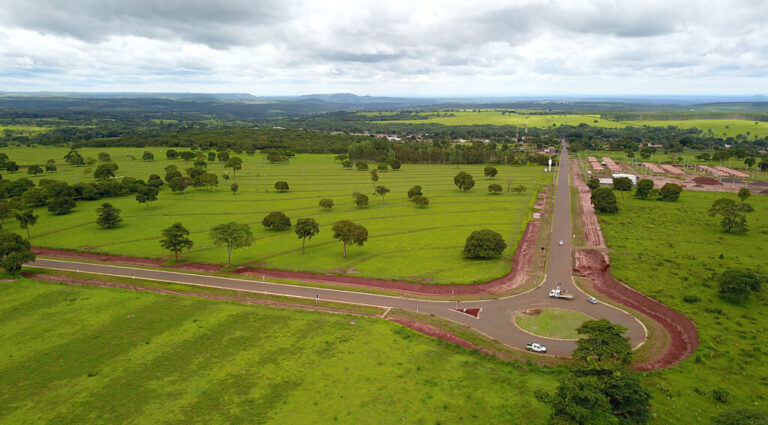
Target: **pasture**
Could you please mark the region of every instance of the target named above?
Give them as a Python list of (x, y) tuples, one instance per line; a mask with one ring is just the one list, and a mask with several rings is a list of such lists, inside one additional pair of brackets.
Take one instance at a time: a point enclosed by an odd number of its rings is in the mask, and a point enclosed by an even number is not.
[[(181, 261), (226, 264), (226, 250), (209, 242), (208, 233), (213, 226), (232, 221), (250, 224), (256, 240), (251, 247), (234, 250), (232, 258), (233, 265), (248, 265), (279, 269), (325, 273), (344, 272), (359, 276), (413, 280), (428, 283), (462, 283), (483, 282), (506, 274), (518, 240), (531, 216), (537, 188), (550, 183), (552, 177), (537, 166), (498, 166), (499, 174), (494, 180), (483, 177), (483, 165), (403, 165), (401, 170), (380, 172), (377, 184), (392, 190), (382, 199), (373, 195), (373, 185), (368, 171), (346, 170), (330, 155), (298, 155), (286, 164), (270, 164), (260, 153), (253, 156), (241, 154), (244, 168), (228, 181), (239, 183), (239, 191), (234, 195), (222, 177), (226, 171), (221, 162), (209, 163), (208, 171), (219, 175), (219, 185), (212, 193), (207, 187), (175, 193), (163, 186), (156, 202), (140, 204), (131, 196), (90, 201), (78, 201), (75, 211), (63, 216), (53, 216), (44, 208), (38, 208), (39, 220), (31, 229), (33, 246), (83, 250), (131, 256), (173, 259), (159, 244), (161, 230), (179, 221), (190, 230), (195, 247), (181, 256)], [(118, 175), (147, 179), (152, 172), (164, 177), (164, 168), (173, 162), (181, 170), (193, 166), (191, 162), (165, 159), (165, 148), (149, 148), (155, 154), (155, 161), (141, 161), (141, 148), (90, 148), (81, 150), (82, 156), (96, 158), (99, 152), (107, 152), (119, 166)], [(64, 163), (65, 147), (4, 148), (11, 159), (22, 165), (43, 164), (50, 158), (58, 162), (58, 171), (36, 177), (74, 182), (92, 181), (93, 177), (84, 171), (97, 166), (73, 167)], [(502, 234), (509, 245), (500, 258), (482, 261), (463, 259), (462, 251), (466, 237), (473, 231), (488, 227)], [(307, 242), (306, 253), (301, 255), (301, 242), (292, 230), (276, 231), (264, 229), (261, 219), (271, 211), (283, 211), (294, 223), (297, 218), (314, 218), (320, 225), (320, 234)], [(340, 220), (351, 220), (366, 227), (370, 236), (364, 246), (349, 246), (346, 260), (342, 255), (342, 244), (332, 238), (332, 224)], [(103, 202), (110, 202), (122, 211), (123, 222), (115, 229), (102, 229), (95, 224), (96, 209)], [(498, 195), (488, 195), (487, 186), (494, 182), (506, 186), (508, 179), (529, 189), (522, 196), (504, 191)], [(416, 208), (408, 201), (407, 190), (419, 184), (430, 203), (427, 208)], [(454, 187), (453, 178), (461, 170), (474, 175), (475, 187), (466, 193)], [(369, 208), (359, 208), (354, 205), (352, 195), (356, 190), (369, 196)], [(287, 181), (291, 191), (279, 194), (273, 187), (277, 180)], [(321, 198), (332, 198), (336, 204), (330, 211), (317, 206)], [(6, 220), (6, 230), (20, 231), (14, 220)], [(4, 178), (28, 176), (23, 168), (19, 172)]]
[(533, 397), (536, 390), (552, 391), (556, 385), (556, 371), (502, 361), (441, 342), (389, 321), (346, 315), (292, 310), (96, 287), (77, 287), (24, 279), (0, 284), (0, 424), (75, 423), (104, 424), (135, 423), (218, 423), (305, 424), (328, 423), (544, 423), (549, 411)]
[(645, 126), (660, 127), (675, 126), (679, 128), (697, 128), (703, 131), (703, 135), (711, 135), (715, 137), (734, 137), (741, 134), (749, 139), (768, 136), (768, 122), (757, 122), (752, 120), (728, 119), (657, 120), (645, 120), (617, 121), (604, 118), (599, 114), (545, 114), (527, 115), (523, 112), (502, 114), (501, 110), (481, 110), (477, 112), (466, 110), (454, 112), (440, 112), (441, 117), (432, 112), (420, 114), (430, 117), (426, 120), (409, 120), (381, 121), (381, 123), (436, 124), (442, 124), (447, 126), (466, 125), (500, 125), (519, 126), (522, 130), (526, 124), (526, 115), (528, 119), (528, 126), (536, 128), (549, 128), (564, 125), (578, 126), (580, 124), (586, 124), (593, 127), (614, 128), (622, 128), (630, 126), (639, 127)]
[[(768, 290), (757, 293), (744, 305), (735, 305), (725, 301), (719, 295), (715, 276), (728, 268), (750, 268), (766, 275), (768, 271), (765, 251), (768, 238), (768, 196), (754, 195), (748, 200), (756, 211), (748, 215), (749, 233), (741, 235), (723, 233), (717, 219), (706, 214), (714, 200), (724, 197), (736, 199), (735, 194), (684, 191), (678, 202), (641, 201), (629, 196), (619, 199), (620, 210), (618, 214), (598, 216), (610, 252), (612, 272), (617, 279), (683, 313), (694, 321), (699, 332), (700, 346), (691, 357), (670, 369), (647, 373), (653, 395), (654, 414), (663, 423), (708, 423), (710, 416), (728, 408), (747, 407), (766, 409), (768, 405), (768, 333)], [(727, 389), (731, 399), (724, 402), (714, 400), (713, 389)]]

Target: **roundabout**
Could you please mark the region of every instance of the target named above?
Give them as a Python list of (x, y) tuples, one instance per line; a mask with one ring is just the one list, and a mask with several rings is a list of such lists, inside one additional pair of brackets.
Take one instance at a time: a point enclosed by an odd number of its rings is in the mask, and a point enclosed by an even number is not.
[(558, 308), (534, 308), (518, 313), (514, 318), (514, 324), (523, 331), (531, 334), (535, 336), (552, 339), (571, 340), (575, 340), (580, 337), (576, 330), (581, 324), (588, 320), (593, 320), (593, 317), (577, 311)]

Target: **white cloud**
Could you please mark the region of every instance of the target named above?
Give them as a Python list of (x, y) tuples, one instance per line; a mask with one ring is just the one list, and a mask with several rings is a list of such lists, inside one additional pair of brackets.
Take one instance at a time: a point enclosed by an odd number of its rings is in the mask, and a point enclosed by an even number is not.
[(641, 2), (557, 0), (500, 2), (482, 1), (363, 1), (294, 2), (231, 0), (220, 2), (169, 0), (157, 1), (81, 0), (7, 0), (0, 5), (0, 90), (179, 91), (233, 91), (267, 95), (338, 91), (385, 95), (568, 94), (768, 93), (768, 27), (761, 18), (768, 15), (768, 4), (760, 1), (645, 1)]

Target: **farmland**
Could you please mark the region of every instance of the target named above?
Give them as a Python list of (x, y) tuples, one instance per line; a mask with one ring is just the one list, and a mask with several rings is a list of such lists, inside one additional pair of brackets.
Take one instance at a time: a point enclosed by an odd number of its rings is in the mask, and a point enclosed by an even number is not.
[(77, 287), (22, 279), (0, 284), (0, 377), (0, 423), (295, 423), (502, 423), (543, 422), (549, 411), (532, 396), (539, 388), (550, 392), (556, 385), (557, 370), (504, 362), (443, 343), (387, 321), (346, 315), (317, 313), (93, 287)]
[[(750, 268), (764, 274), (768, 273), (765, 262), (765, 243), (768, 232), (768, 197), (756, 194), (749, 199), (756, 211), (748, 217), (750, 231), (743, 235), (726, 234), (721, 231), (718, 220), (705, 213), (714, 200), (723, 197), (735, 198), (734, 194), (695, 192), (685, 191), (678, 202), (639, 201), (627, 196), (620, 200), (620, 212), (614, 215), (603, 215), (598, 217), (608, 245), (611, 250), (612, 272), (620, 280), (690, 317), (696, 324), (700, 339), (700, 347), (692, 357), (667, 370), (652, 372), (647, 376), (654, 394), (654, 413), (668, 423), (705, 423), (711, 415), (727, 408), (751, 406), (765, 409), (768, 397), (768, 371), (765, 347), (768, 340), (765, 331), (768, 312), (768, 296), (765, 292), (757, 293), (746, 304), (739, 306), (724, 301), (717, 293), (715, 275), (728, 268)], [(731, 396), (727, 403), (713, 402), (713, 390), (725, 388)]]
[[(483, 178), (482, 165), (461, 166), (404, 164), (400, 171), (381, 172), (377, 185), (387, 186), (391, 191), (384, 199), (372, 196), (373, 188), (368, 171), (345, 170), (329, 155), (298, 155), (286, 164), (271, 164), (261, 155), (249, 156), (242, 153), (243, 169), (230, 182), (237, 181), (240, 189), (234, 195), (221, 177), (226, 172), (221, 162), (210, 163), (207, 170), (218, 175), (220, 184), (212, 193), (208, 188), (191, 189), (184, 195), (163, 187), (156, 202), (141, 205), (131, 196), (79, 202), (73, 213), (55, 217), (40, 207), (38, 224), (31, 228), (33, 244), (42, 247), (85, 250), (131, 256), (173, 258), (158, 245), (161, 230), (179, 221), (191, 231), (196, 246), (182, 256), (183, 261), (226, 264), (226, 251), (213, 245), (208, 239), (208, 230), (217, 224), (233, 221), (251, 224), (256, 240), (253, 246), (233, 251), (233, 265), (247, 264), (279, 269), (319, 272), (346, 271), (358, 276), (403, 279), (433, 283), (466, 283), (487, 281), (507, 273), (516, 244), (529, 220), (537, 189), (551, 180), (551, 176), (534, 166), (499, 166), (499, 175), (493, 180)], [(164, 168), (173, 162), (182, 170), (192, 165), (181, 160), (165, 160), (164, 148), (151, 148), (155, 161), (141, 161), (143, 148), (81, 149), (82, 156), (95, 158), (99, 152), (107, 152), (119, 166), (118, 175), (147, 179), (152, 172), (164, 176)], [(42, 164), (51, 157), (59, 163), (58, 171), (37, 177), (73, 182), (93, 180), (84, 170), (97, 166), (73, 167), (64, 164), (65, 148), (34, 147), (4, 149), (11, 159), (22, 165)], [(469, 232), (489, 227), (505, 236), (508, 246), (501, 258), (487, 261), (474, 261), (463, 258), (461, 251)], [(320, 223), (320, 234), (307, 242), (306, 254), (301, 255), (301, 242), (292, 231), (279, 232), (265, 229), (260, 224), (263, 217), (271, 211), (284, 211), (290, 218), (313, 217)], [(351, 220), (364, 225), (369, 231), (369, 241), (362, 247), (349, 247), (347, 259), (342, 257), (342, 246), (332, 238), (331, 224), (340, 220)], [(121, 209), (124, 222), (115, 229), (101, 229), (95, 224), (96, 208), (103, 202), (109, 202)], [(506, 186), (508, 179), (529, 189), (522, 195), (511, 194), (489, 195), (486, 188), (492, 181)], [(421, 185), (430, 202), (429, 208), (416, 208), (407, 200), (406, 191), (414, 185)], [(453, 185), (453, 175), (462, 170), (474, 175), (476, 185), (471, 191), (462, 192)], [(355, 208), (351, 194), (356, 191), (367, 193), (370, 199), (368, 208)], [(325, 211), (317, 205), (321, 197), (335, 200), (334, 209)], [(278, 179), (288, 182), (291, 191), (279, 194), (273, 187)], [(7, 220), (5, 229), (19, 231), (15, 223)], [(7, 178), (27, 176), (23, 169)]]
[(768, 122), (757, 122), (752, 120), (730, 119), (655, 120), (642, 120), (616, 121), (604, 118), (598, 114), (543, 114), (527, 115), (523, 113), (508, 113), (504, 114), (499, 110), (480, 110), (476, 112), (466, 110), (454, 112), (441, 112), (439, 117), (436, 113), (422, 113), (430, 118), (423, 120), (413, 120), (381, 121), (387, 123), (398, 123), (421, 124), (434, 123), (448, 126), (463, 125), (502, 125), (519, 126), (522, 130), (526, 125), (526, 116), (529, 127), (540, 128), (548, 128), (566, 125), (576, 126), (584, 124), (594, 127), (615, 128), (650, 126), (659, 127), (675, 126), (681, 128), (697, 128), (703, 131), (704, 135), (710, 135), (720, 137), (732, 137), (740, 134), (751, 138), (755, 136), (762, 137), (768, 136)]

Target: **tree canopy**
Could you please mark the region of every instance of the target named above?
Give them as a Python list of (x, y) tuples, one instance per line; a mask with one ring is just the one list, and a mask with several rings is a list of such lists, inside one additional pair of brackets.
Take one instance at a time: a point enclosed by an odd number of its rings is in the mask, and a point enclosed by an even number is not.
[(210, 230), (209, 237), (214, 244), (220, 246), (225, 246), (227, 250), (227, 265), (231, 267), (231, 254), (233, 250), (251, 245), (253, 241), (253, 235), (250, 226), (246, 224), (240, 224), (236, 222), (230, 222), (223, 224), (217, 225)]
[(305, 243), (308, 238), (310, 239), (319, 233), (319, 226), (317, 222), (312, 218), (301, 218), (296, 220), (296, 224), (294, 227), (294, 231), (299, 239), (302, 239), (302, 255), (305, 251)]
[(116, 227), (119, 223), (123, 221), (120, 215), (121, 210), (116, 208), (110, 203), (102, 203), (100, 207), (96, 210), (98, 214), (96, 222), (99, 226), (106, 228), (112, 228)]
[(333, 228), (333, 238), (342, 242), (344, 249), (344, 258), (346, 258), (348, 244), (356, 244), (361, 246), (368, 240), (368, 232), (366, 228), (361, 225), (345, 220), (334, 223)]
[(713, 202), (708, 212), (709, 215), (713, 217), (718, 216), (722, 217), (720, 223), (724, 231), (730, 233), (746, 233), (748, 229), (746, 214), (753, 212), (754, 210), (750, 204), (740, 202), (727, 198), (721, 198)]
[(484, 230), (473, 231), (466, 239), (463, 253), (465, 257), (470, 258), (482, 259), (496, 257), (500, 255), (506, 249), (507, 245), (503, 237), (499, 233), (489, 229), (482, 229)]
[(291, 227), (291, 222), (288, 216), (281, 212), (272, 212), (265, 216), (262, 220), (262, 225), (266, 228), (274, 230), (283, 230), (287, 229)]
[(188, 237), (190, 233), (182, 224), (177, 222), (167, 228), (162, 230), (160, 243), (161, 247), (174, 253), (175, 259), (177, 262), (178, 260), (179, 253), (186, 249), (190, 249), (194, 246), (194, 242)]
[(0, 268), (4, 269), (9, 275), (15, 275), (19, 273), (23, 264), (31, 262), (35, 260), (35, 256), (31, 249), (30, 241), (24, 239), (18, 234), (10, 232), (0, 231)]
[(597, 212), (602, 213), (613, 213), (618, 212), (618, 205), (616, 197), (613, 190), (608, 187), (599, 187), (591, 192), (591, 202)]
[(454, 178), (454, 184), (461, 190), (465, 192), (473, 187), (475, 183), (473, 177), (469, 174), (461, 170)]

